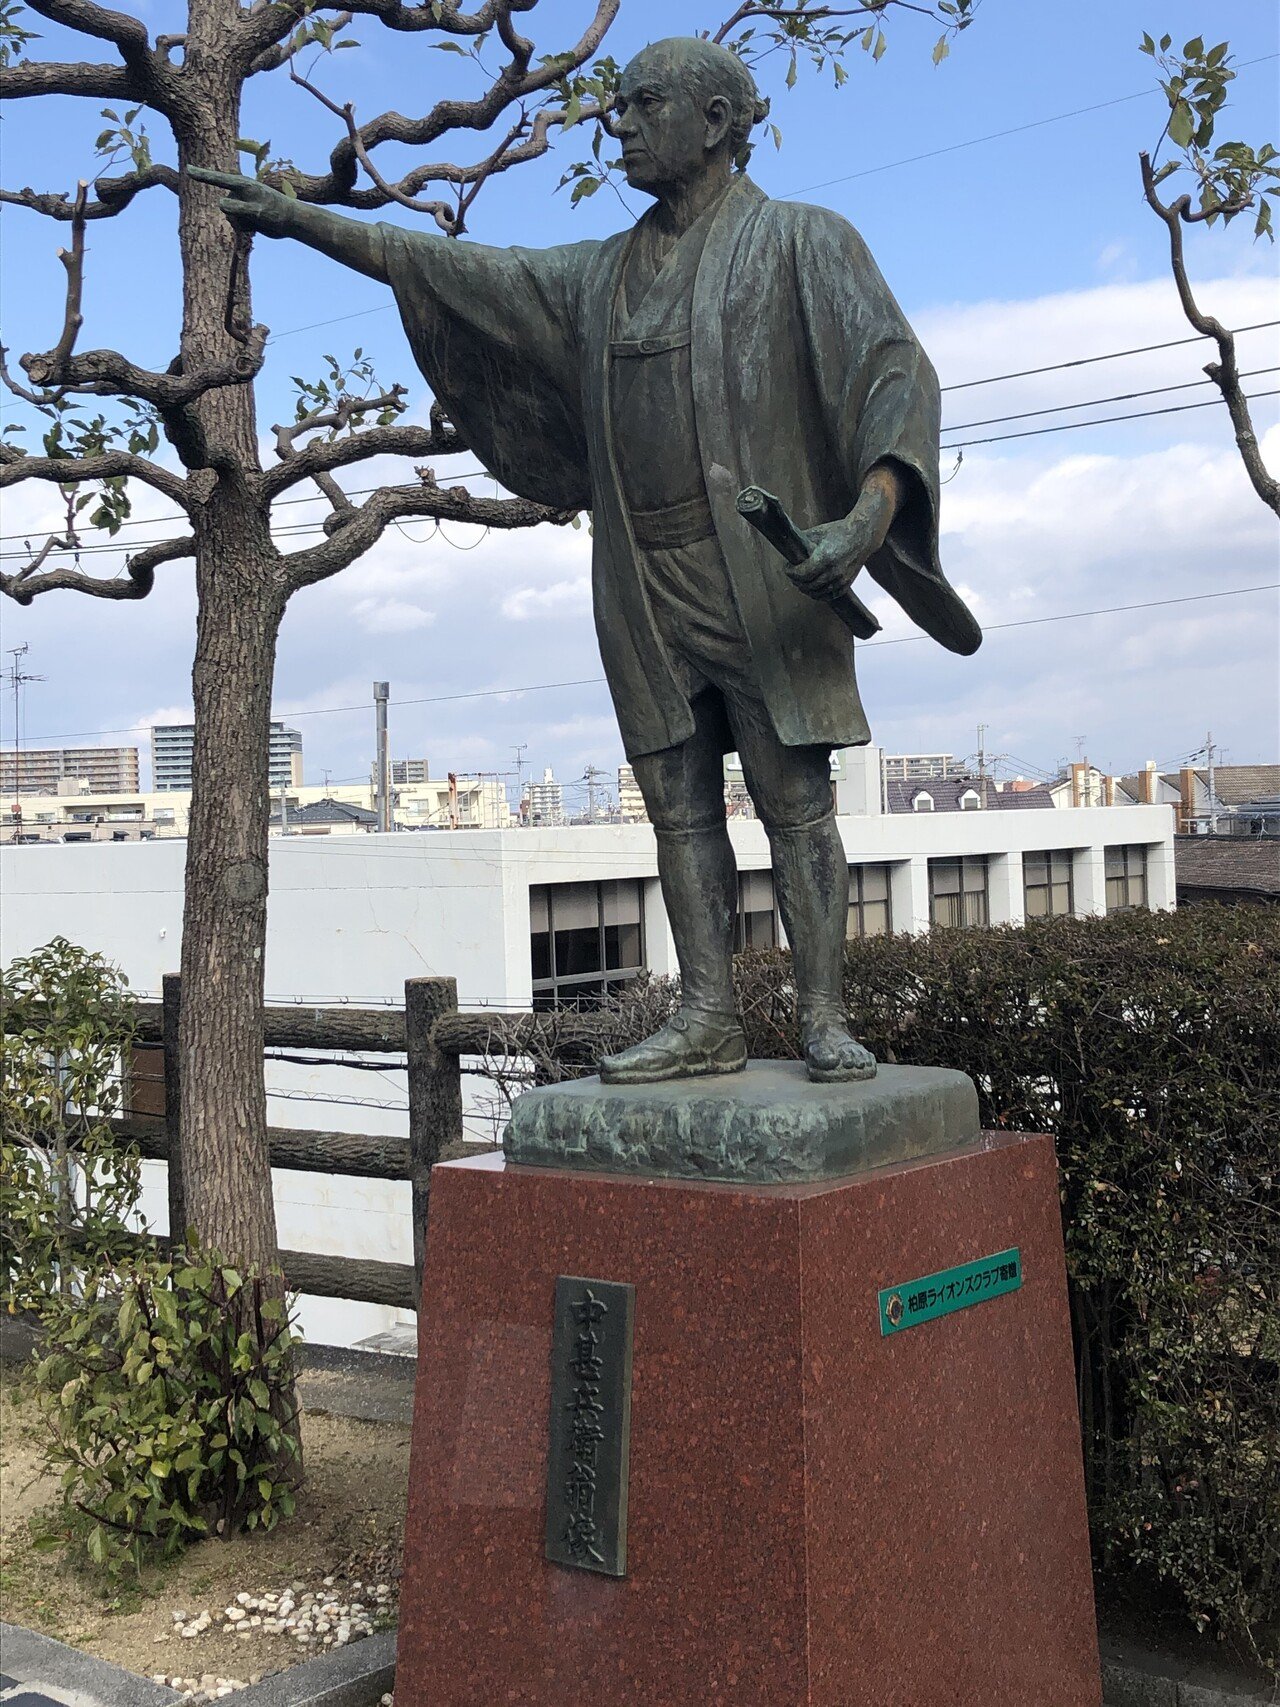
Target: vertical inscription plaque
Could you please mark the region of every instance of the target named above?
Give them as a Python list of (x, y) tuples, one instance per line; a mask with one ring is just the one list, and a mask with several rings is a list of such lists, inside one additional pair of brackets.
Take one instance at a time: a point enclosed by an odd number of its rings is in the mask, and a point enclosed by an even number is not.
[(634, 1290), (629, 1284), (562, 1276), (557, 1279), (552, 1344), (551, 1400), (545, 1549), (548, 1560), (561, 1565), (619, 1577), (625, 1577)]

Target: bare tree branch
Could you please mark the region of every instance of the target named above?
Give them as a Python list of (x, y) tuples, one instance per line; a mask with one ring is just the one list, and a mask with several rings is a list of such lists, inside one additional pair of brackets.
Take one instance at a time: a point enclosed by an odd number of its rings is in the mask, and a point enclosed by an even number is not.
[(449, 428), (431, 429), (409, 423), (364, 429), (346, 438), (330, 441), (315, 441), (296, 453), (280, 466), (270, 469), (258, 481), (258, 492), (270, 502), (300, 481), (382, 455), (429, 457), (458, 454), (468, 448), (459, 435)]
[(1229, 412), (1238, 449), (1253, 488), (1264, 503), (1280, 516), (1280, 481), (1270, 474), (1263, 461), (1247, 400), (1243, 391), (1236, 358), (1234, 335), (1214, 317), (1205, 313), (1196, 302), (1186, 268), (1182, 226), (1198, 220), (1189, 196), (1184, 194), (1166, 205), (1160, 198), (1151, 158), (1145, 151), (1139, 157), (1145, 199), (1156, 215), (1164, 222), (1169, 236), (1171, 268), (1184, 315), (1195, 330), (1216, 341), (1220, 360), (1206, 365), (1204, 371), (1220, 390)]
[[(247, 75), (252, 76), (279, 68), (289, 62), (311, 42), (304, 35), (298, 35), (291, 41), (279, 43), (262, 52), (248, 67)], [(353, 21), (353, 14), (342, 10), (327, 21), (334, 34), (345, 28)]]
[[(596, 13), (574, 48), (550, 62), (531, 69), (533, 45), (507, 28), (503, 35), (512, 57), (486, 92), (474, 100), (440, 100), (423, 118), (411, 119), (395, 111), (387, 112), (359, 127), (358, 142), (365, 153), (386, 142), (426, 147), (451, 130), (486, 131), (511, 107), (556, 85), (568, 72), (581, 66), (595, 53), (616, 15), (622, 0), (597, 0)], [(322, 175), (289, 174), (293, 188), (302, 201), (380, 207), (396, 197), (374, 190), (375, 199), (354, 195), (360, 159), (350, 133), (331, 152), (329, 173)], [(489, 177), (497, 167), (485, 161), (476, 167), (447, 169), (434, 175), (445, 181), (472, 183), (480, 172)], [(382, 0), (348, 0), (347, 9), (358, 14), (367, 12), (393, 27)], [(516, 5), (514, 0), (495, 0), (494, 17), (507, 18), (511, 10), (529, 10), (528, 4)], [(404, 194), (412, 193), (402, 183), (396, 187)], [(553, 118), (543, 123), (543, 138)], [(421, 12), (430, 18), (428, 7)]]
[[(190, 374), (158, 373), (138, 366), (114, 350), (95, 350), (72, 356), (60, 372), (56, 370), (49, 355), (25, 355), (19, 363), (35, 385), (66, 394), (132, 397), (150, 403), (164, 415), (180, 411), (211, 390), (249, 383), (261, 369), (268, 328), (256, 325), (243, 349), (230, 359), (213, 363)], [(30, 401), (48, 401), (19, 390)], [(10, 389), (19, 389), (9, 380)]]
[[(164, 187), (177, 195), (179, 186), (179, 176), (175, 168), (161, 164), (154, 165), (116, 178), (105, 177), (95, 180), (93, 186), (99, 199), (87, 202), (82, 215), (88, 221), (113, 217), (127, 207), (135, 196), (152, 187)], [(0, 189), (0, 203), (23, 207), (60, 221), (71, 221), (74, 216), (74, 204), (65, 192), (36, 192), (28, 186), (16, 191)]]
[(146, 27), (137, 17), (96, 4), (96, 0), (28, 0), (31, 10), (47, 19), (83, 34), (114, 43), (126, 59), (149, 52)]
[[(397, 384), (387, 392), (362, 398), (343, 393), (331, 409), (322, 405), (305, 413), (295, 423), (274, 425), (277, 453), (287, 467), (294, 467), (301, 454), (296, 447), (299, 438), (310, 432), (343, 433), (355, 421), (370, 413), (377, 414), (389, 410), (399, 415), (405, 408), (406, 387)], [(329, 501), (333, 512), (326, 531), (335, 531), (331, 524), (345, 521), (355, 509), (350, 499), (321, 463), (313, 462), (310, 477)], [(324, 448), (327, 441), (320, 440), (313, 448)]]
[(931, 6), (916, 4), (911, 0), (874, 0), (850, 7), (790, 5), (772, 3), (768, 0), (745, 0), (725, 22), (710, 39), (720, 45), (742, 24), (753, 19), (765, 19), (780, 23), (791, 21), (818, 22), (836, 18), (882, 17), (891, 6), (947, 23), (953, 20)]
[(507, 530), (526, 528), (545, 522), (562, 525), (572, 519), (573, 512), (555, 511), (523, 499), (479, 499), (461, 487), (441, 489), (427, 471), (423, 471), (423, 484), (416, 487), (385, 487), (374, 493), (343, 526), (322, 543), (285, 558), (282, 577), (289, 593), (329, 577), (350, 565), (372, 547), (387, 527), (400, 518), (427, 517)]
[(57, 253), (67, 275), (66, 301), (63, 332), (48, 359), (55, 376), (63, 371), (70, 358), (83, 323), (82, 302), (85, 241), (85, 212), (88, 188), (87, 181), (80, 180), (72, 208), (72, 240), (70, 250), (60, 248)]
[(128, 67), (118, 64), (28, 62), (20, 65), (0, 68), (0, 99), (17, 99), (56, 94), (125, 101), (143, 98), (143, 90), (137, 78)]
[[(98, 579), (76, 568), (56, 569), (33, 574), (34, 564), (12, 574), (0, 573), (0, 591), (21, 605), (28, 605), (40, 594), (56, 590), (70, 590), (109, 600), (135, 600), (148, 596), (154, 584), (154, 570), (163, 563), (195, 555), (195, 538), (188, 535), (149, 545), (128, 558), (122, 575), (109, 579)], [(53, 541), (48, 549), (70, 549), (66, 544)]]
[[(538, 0), (488, 0), (475, 13), (464, 13), (447, 0), (437, 9), (429, 4), (403, 4), (401, 0), (366, 0), (357, 6), (343, 0), (351, 9), (345, 14), (348, 23), (353, 12), (377, 17), (389, 29), (413, 33), (430, 31), (449, 35), (476, 37), (486, 33), (510, 13), (532, 11)], [(240, 30), (238, 49), (257, 70), (256, 59), (274, 44), (281, 42), (305, 18), (328, 8), (322, 5), (308, 7), (305, 0), (277, 0), (263, 5), (256, 0)]]
[(29, 480), (39, 480), (64, 486), (121, 477), (135, 479), (157, 491), (189, 512), (196, 504), (185, 480), (143, 457), (123, 451), (108, 451), (93, 457), (38, 457), (17, 452), (10, 446), (0, 447), (0, 491)]

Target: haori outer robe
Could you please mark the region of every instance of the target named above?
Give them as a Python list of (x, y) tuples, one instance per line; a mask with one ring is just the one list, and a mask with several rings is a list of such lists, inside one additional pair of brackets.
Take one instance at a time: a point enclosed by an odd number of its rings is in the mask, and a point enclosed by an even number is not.
[[(691, 313), (695, 420), (706, 491), (766, 708), (784, 745), (856, 746), (871, 738), (856, 684), (852, 639), (830, 607), (795, 589), (776, 553), (739, 515), (735, 501), (740, 489), (755, 482), (776, 493), (801, 528), (841, 518), (853, 507), (867, 472), (887, 458), (905, 472), (908, 496), (869, 572), (925, 631), (954, 652), (971, 653), (981, 642), (979, 626), (944, 577), (938, 559), (939, 392), (936, 375), (859, 235), (845, 220), (825, 209), (768, 199), (747, 177), (737, 177), (719, 205), (696, 274)], [(593, 604), (602, 659), (629, 759), (683, 742), (693, 734), (693, 718), (649, 610), (641, 564), (619, 480), (609, 369), (613, 314), (633, 233), (540, 250), (492, 248), (381, 226), (390, 279), (415, 360), (470, 447), (507, 490), (562, 511), (590, 510), (594, 521)]]

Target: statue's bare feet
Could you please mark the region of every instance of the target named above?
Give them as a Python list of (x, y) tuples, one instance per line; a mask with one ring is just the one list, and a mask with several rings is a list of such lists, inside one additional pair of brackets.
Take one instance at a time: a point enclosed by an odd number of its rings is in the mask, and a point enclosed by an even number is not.
[(611, 1084), (638, 1084), (739, 1072), (746, 1067), (747, 1053), (745, 1038), (736, 1016), (711, 1015), (683, 1008), (652, 1037), (598, 1062), (601, 1081)]
[(810, 1080), (821, 1083), (866, 1081), (876, 1077), (877, 1065), (874, 1055), (854, 1039), (843, 1016), (836, 1014), (822, 1013), (801, 1018), (801, 1039), (802, 1051)]

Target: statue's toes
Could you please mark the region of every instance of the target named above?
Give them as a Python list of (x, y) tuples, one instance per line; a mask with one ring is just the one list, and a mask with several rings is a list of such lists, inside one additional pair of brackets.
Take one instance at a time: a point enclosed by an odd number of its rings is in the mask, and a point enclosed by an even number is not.
[(876, 1061), (873, 1054), (842, 1029), (832, 1027), (823, 1029), (809, 1039), (805, 1051), (806, 1064), (811, 1078), (819, 1082), (859, 1081), (873, 1078), (876, 1073)]

